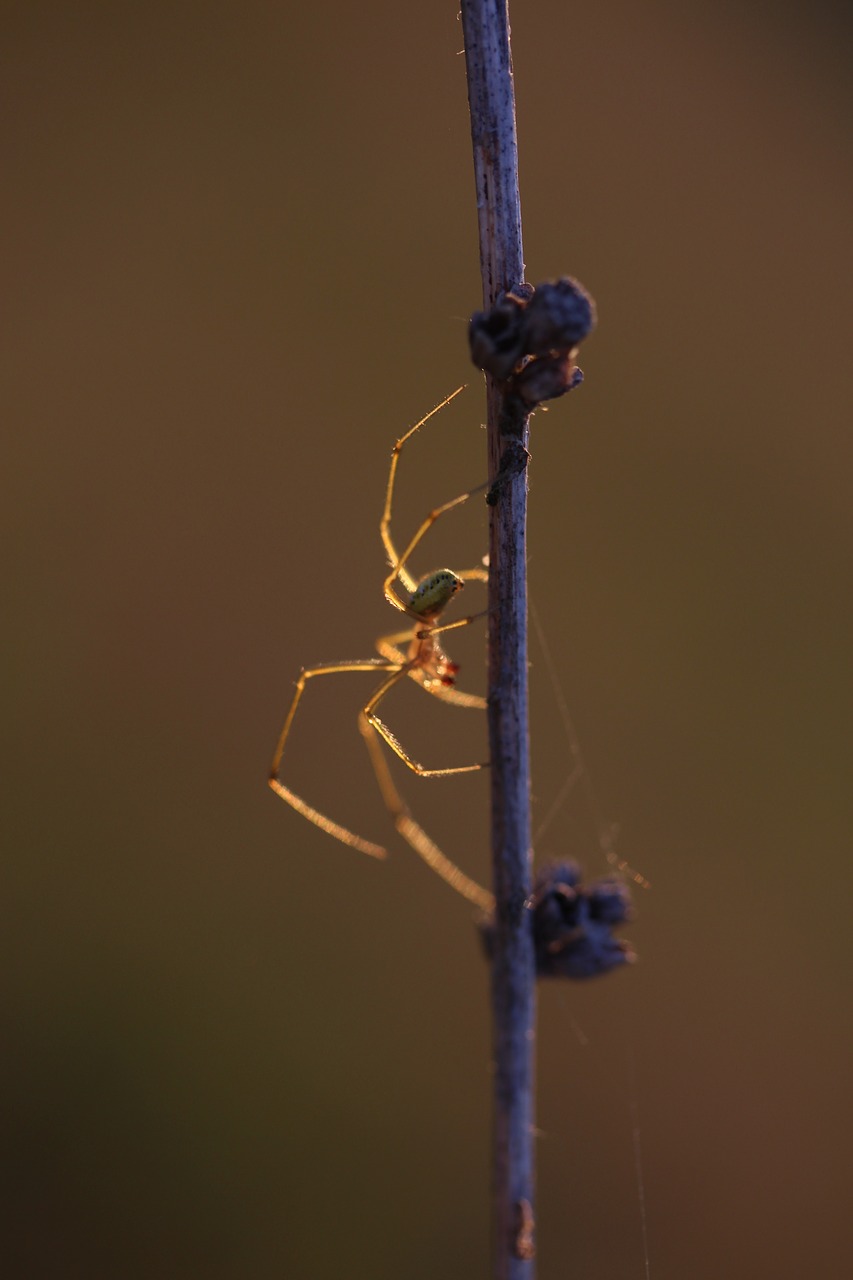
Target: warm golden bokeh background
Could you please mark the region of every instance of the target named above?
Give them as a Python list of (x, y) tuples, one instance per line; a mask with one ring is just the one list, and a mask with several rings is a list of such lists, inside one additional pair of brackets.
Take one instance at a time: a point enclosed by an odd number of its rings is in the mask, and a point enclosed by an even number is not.
[[(390, 444), (406, 425), (464, 378), (474, 387), (414, 444), (400, 471), (400, 527), (483, 475), (482, 396), (466, 362), (465, 318), (480, 302), (461, 33), (452, 5), (291, 6), (247, 4), (29, 4), (3, 16), (5, 546), (10, 729), (3, 1039), (7, 1229), (2, 1251), (8, 1277), (446, 1280), (487, 1274), (488, 979), (466, 909), (402, 847), (386, 866), (345, 851), (276, 801), (263, 784), (269, 756), (301, 662), (369, 654), (375, 634), (395, 624), (381, 598), (378, 522)], [(513, 22), (528, 278), (576, 273), (598, 297), (601, 328), (584, 353), (585, 387), (534, 421), (530, 538), (532, 591), (606, 812), (621, 824), (620, 847), (654, 882), (630, 931), (643, 963), (599, 983), (542, 991), (540, 1057), (540, 1276), (608, 1280), (645, 1274), (632, 1126), (637, 1111), (653, 1280), (841, 1280), (850, 1267), (849, 604), (850, 597), (849, 100), (843, 20), (830, 5), (606, 3), (516, 5)], [(309, 691), (289, 775), (315, 800), (374, 839), (390, 837), (353, 722), (365, 684), (358, 676)], [(487, 875), (484, 780), (403, 781), (416, 813), (467, 870)], [(429, 761), (469, 759), (483, 748), (479, 718), (436, 706), (411, 686), (388, 711), (395, 728)], [(540, 652), (532, 646), (536, 819), (547, 810), (570, 768), (567, 744)], [(538, 852), (575, 854), (593, 874), (605, 870), (578, 802), (559, 811)], [(437, 535), (418, 567), (472, 562), (485, 548), (480, 506)], [(468, 688), (482, 683), (481, 634), (458, 642)]]

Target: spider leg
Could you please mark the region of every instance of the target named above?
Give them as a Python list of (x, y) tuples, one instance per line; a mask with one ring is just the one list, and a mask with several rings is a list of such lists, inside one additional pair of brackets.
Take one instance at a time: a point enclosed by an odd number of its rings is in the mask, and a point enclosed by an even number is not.
[[(425, 673), (417, 667), (408, 672), (409, 676), (429, 693), (447, 704), (481, 710), (487, 709), (486, 699), (478, 695), (466, 693), (433, 681), (428, 682)], [(407, 631), (394, 636), (380, 637), (376, 643), (378, 651), (391, 662), (403, 664), (407, 661), (405, 653), (392, 642), (403, 639), (410, 639), (411, 632)]]
[[(431, 417), (442, 409), (464, 390), (464, 386), (458, 388), (405, 433), (395, 444), (392, 454), (383, 513), (380, 523), (380, 535), (392, 570), (386, 579), (384, 585), (385, 598), (401, 612), (408, 612), (408, 603), (401, 598), (394, 589), (394, 585), (398, 580), (409, 594), (414, 591), (418, 581), (407, 568), (407, 561), (429, 529), (441, 515), (466, 501), (473, 495), (486, 489), (488, 481), (434, 509), (421, 524), (401, 556), (398, 552), (391, 535), (391, 524), (393, 497), (398, 463), (403, 446)], [(475, 568), (458, 575), (465, 580), (487, 581), (486, 569)]]
[(399, 457), (405, 443), (428, 421), (445, 407), (463, 391), (466, 387), (460, 386), (407, 431), (395, 444), (392, 454), (383, 513), (380, 523), (380, 535), (387, 554), (389, 564), (396, 567), (395, 577), (399, 577), (405, 589), (410, 592), (415, 590), (417, 582), (408, 571), (403, 562), (406, 557), (400, 557), (393, 542), (390, 530), (393, 495)]
[(280, 765), (286, 742), (301, 698), (308, 680), (318, 676), (354, 672), (364, 672), (380, 670), (394, 672), (391, 682), (385, 680), (380, 687), (383, 691), (405, 673), (405, 668), (382, 657), (364, 660), (321, 665), (301, 671), (287, 716), (280, 734), (270, 769), (269, 785), (273, 791), (298, 812), (330, 835), (347, 845), (375, 858), (385, 858), (388, 852), (383, 847), (363, 839), (312, 807), (282, 782), (279, 776)]
[(441, 701), (456, 706), (480, 710), (486, 710), (488, 706), (487, 700), (479, 695), (465, 693), (456, 689), (444, 688), (433, 685), (426, 690), (433, 695), (439, 697)]
[[(422, 672), (419, 681), (428, 693), (439, 698), (441, 702), (456, 706), (480, 710), (486, 710), (488, 705), (486, 699), (478, 695), (466, 693), (456, 689), (434, 683), (426, 684)], [(412, 672), (413, 676), (418, 679), (417, 673)]]
[(391, 688), (406, 675), (415, 674), (416, 668), (407, 664), (403, 669), (398, 669), (381, 684), (364, 707), (361, 714), (370, 725), (385, 741), (406, 766), (421, 777), (442, 777), (476, 771), (488, 766), (488, 762), (437, 769), (428, 769), (410, 756), (390, 729), (376, 716), (376, 708)]
[[(405, 569), (406, 563), (413, 552), (434, 523), (445, 513), (462, 504), (475, 494), (488, 488), (488, 481), (479, 485), (432, 510), (423, 521), (407, 545), (402, 555), (394, 564), (383, 585), (385, 599), (401, 612), (408, 612), (410, 606), (396, 592), (393, 585), (398, 578), (406, 585), (411, 582), (416, 585), (416, 581)], [(401, 570), (405, 570), (406, 576), (402, 575)]]
[(494, 910), (494, 898), (490, 893), (458, 868), (438, 847), (412, 817), (408, 808), (393, 783), (387, 761), (382, 751), (376, 727), (362, 711), (359, 717), (359, 727), (365, 742), (384, 802), (400, 835), (434, 872), (465, 898), (489, 914)]
[(432, 636), (467, 626), (480, 619), (487, 616), (488, 610), (484, 610), (472, 615), (468, 616), (452, 623), (439, 626), (431, 626), (423, 629)]
[[(447, 704), (481, 710), (485, 710), (487, 706), (486, 699), (478, 695), (467, 693), (445, 685), (428, 680), (424, 672), (416, 667), (408, 671), (409, 677), (418, 683), (429, 693)], [(392, 663), (403, 665), (407, 662), (406, 654), (398, 645), (404, 641), (411, 641), (413, 631), (407, 630), (378, 638), (376, 642), (377, 651)]]
[(412, 628), (382, 636), (377, 639), (376, 644), (377, 651), (391, 662), (405, 664), (407, 660), (405, 651), (399, 647), (403, 643), (411, 641), (413, 635)]

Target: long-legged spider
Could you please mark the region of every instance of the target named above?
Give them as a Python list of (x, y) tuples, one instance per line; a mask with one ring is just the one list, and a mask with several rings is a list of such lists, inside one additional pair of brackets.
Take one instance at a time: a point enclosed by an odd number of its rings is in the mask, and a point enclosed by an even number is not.
[[(310, 821), (346, 845), (378, 858), (388, 856), (384, 847), (364, 839), (312, 807), (285, 784), (279, 775), (283, 753), (306, 682), (318, 676), (357, 672), (381, 671), (384, 676), (360, 711), (358, 720), (384, 801), (401, 835), (432, 869), (469, 900), (487, 911), (493, 907), (493, 896), (467, 876), (444, 855), (412, 817), (393, 782), (381, 744), (383, 739), (402, 762), (418, 776), (432, 778), (480, 770), (483, 763), (433, 769), (426, 768), (411, 756), (379, 716), (378, 707), (389, 692), (406, 677), (411, 677), (426, 691), (455, 706), (485, 709), (485, 699), (454, 689), (458, 665), (449, 659), (439, 635), (467, 626), (485, 615), (485, 610), (445, 625), (438, 625), (447, 605), (468, 581), (487, 581), (486, 569), (476, 568), (455, 572), (444, 567), (417, 581), (407, 567), (408, 560), (437, 519), (487, 487), (484, 483), (431, 510), (400, 555), (391, 536), (392, 505), (398, 461), (404, 445), (433, 415), (446, 406), (464, 388), (460, 388), (413, 426), (397, 441), (392, 454), (380, 532), (391, 569), (383, 582), (385, 600), (411, 620), (410, 627), (377, 639), (378, 658), (330, 663), (302, 669), (272, 762), (268, 784), (279, 796)], [(398, 594), (397, 583), (407, 595)]]

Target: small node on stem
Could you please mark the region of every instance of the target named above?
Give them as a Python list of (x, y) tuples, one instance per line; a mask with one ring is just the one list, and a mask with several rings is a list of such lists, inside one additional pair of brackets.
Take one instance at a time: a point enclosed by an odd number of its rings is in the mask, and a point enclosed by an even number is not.
[(487, 492), (486, 499), (487, 506), (496, 506), (501, 493), (512, 478), (522, 473), (528, 464), (530, 457), (529, 452), (524, 445), (517, 441), (510, 441), (504, 450), (501, 459), (498, 476)]

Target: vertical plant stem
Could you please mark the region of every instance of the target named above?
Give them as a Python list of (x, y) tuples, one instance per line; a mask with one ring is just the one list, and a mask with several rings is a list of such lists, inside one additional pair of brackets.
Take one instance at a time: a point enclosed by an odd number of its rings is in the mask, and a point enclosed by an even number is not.
[[(494, 1275), (497, 1280), (534, 1280), (533, 1256), (535, 967), (530, 913), (525, 907), (531, 891), (531, 865), (528, 708), (527, 704), (526, 477), (528, 419), (514, 402), (507, 402), (495, 381), (487, 375), (488, 466), (494, 501), (490, 527), (489, 637), (489, 733), (490, 741), (493, 871), (496, 911), (492, 983), (494, 1078), (493, 1204), (494, 1224)], [(515, 118), (507, 0), (461, 0), (477, 200), (484, 309), (491, 309), (500, 293), (522, 283), (524, 275)]]

